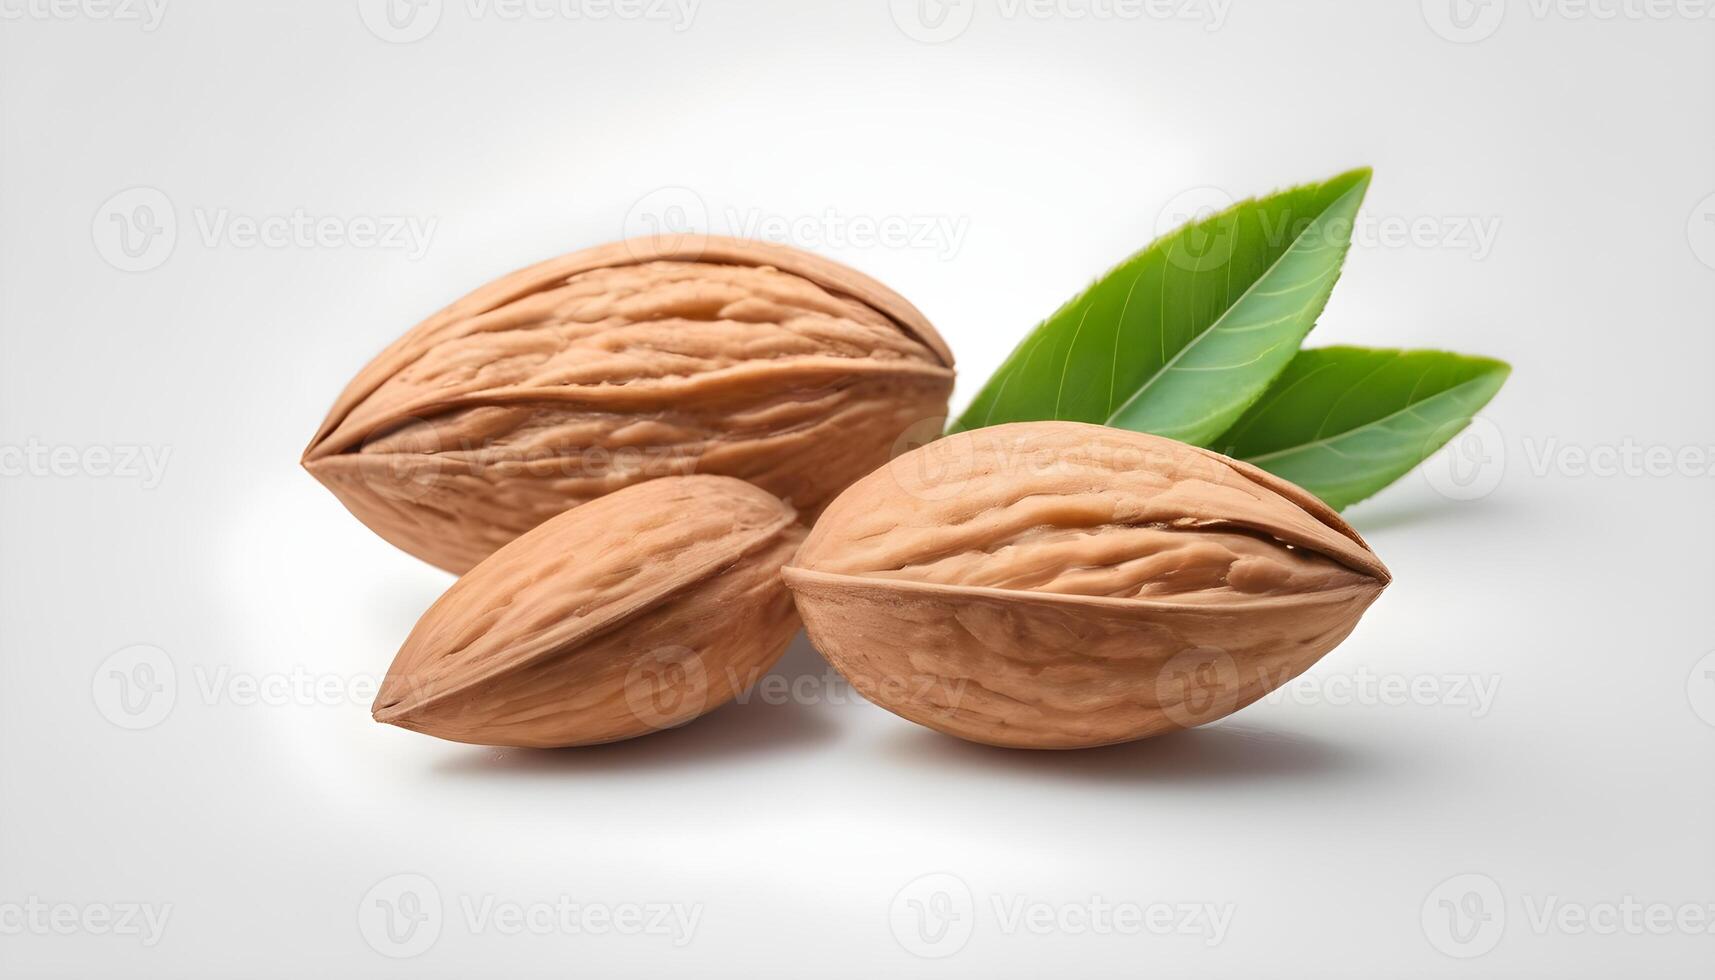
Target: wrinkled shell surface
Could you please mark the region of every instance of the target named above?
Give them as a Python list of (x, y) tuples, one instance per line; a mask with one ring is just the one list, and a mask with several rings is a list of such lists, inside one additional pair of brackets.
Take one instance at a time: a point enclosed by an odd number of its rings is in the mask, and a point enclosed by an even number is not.
[(760, 677), (782, 655), (799, 622), (778, 571), (804, 539), (793, 509), (753, 485), (726, 476), (665, 477), (622, 490), (549, 520), (505, 546), (465, 575), (425, 613), (398, 653), (373, 708), (375, 719), (451, 740), (484, 744), (545, 747), (603, 743), (673, 727), (723, 704)]
[(887, 460), (902, 432), (924, 419), (944, 416), (953, 381), (952, 354), (924, 316), (897, 294), (853, 270), (792, 248), (712, 237), (680, 236), (617, 243), (563, 257), (514, 273), (470, 294), (406, 334), (370, 363), (342, 393), (304, 454), (304, 464), (352, 513), (389, 542), (438, 566), (461, 573), (514, 537), (570, 507), (647, 479), (690, 472), (740, 477), (773, 492), (812, 519), (840, 490)]
[(1389, 580), (1389, 573), (1358, 535), (1331, 510), (1303, 490), (1246, 464), (1166, 439), (1075, 422), (1009, 424), (955, 435), (905, 454), (848, 489), (829, 507), (785, 573), (813, 642), (862, 694), (908, 719), (974, 741), (1007, 746), (1064, 748), (1116, 743), (1208, 722), (1238, 709), (1302, 672), (1346, 637)]

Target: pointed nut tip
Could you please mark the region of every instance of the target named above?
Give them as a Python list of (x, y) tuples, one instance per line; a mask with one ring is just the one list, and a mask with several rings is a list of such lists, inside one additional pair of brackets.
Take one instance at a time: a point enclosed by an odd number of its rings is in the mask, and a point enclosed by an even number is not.
[(411, 711), (412, 705), (406, 703), (405, 694), (390, 684), (385, 684), (371, 707), (372, 718), (378, 722), (386, 724), (396, 724)]

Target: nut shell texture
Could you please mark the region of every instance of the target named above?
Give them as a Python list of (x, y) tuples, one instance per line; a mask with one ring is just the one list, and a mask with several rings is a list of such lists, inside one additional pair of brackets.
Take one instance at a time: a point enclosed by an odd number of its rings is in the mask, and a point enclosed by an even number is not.
[(777, 661), (799, 625), (779, 572), (806, 534), (791, 508), (753, 485), (723, 476), (664, 477), (625, 489), (555, 517), (503, 547), (460, 579), (426, 612), (401, 648), (374, 705), (375, 719), (459, 742), (540, 747), (592, 744), (629, 738), (683, 723), (728, 701)]
[(304, 465), (363, 522), (394, 545), (446, 569), (461, 573), (519, 534), (572, 506), (654, 477), (695, 473), (736, 476), (766, 488), (812, 519), (840, 490), (888, 459), (903, 432), (926, 418), (943, 418), (953, 382), (952, 356), (932, 325), (902, 297), (855, 271), (793, 248), (721, 238), (679, 236), (619, 242), (526, 268), (477, 290), (410, 331), (365, 367), (340, 396), (303, 456)]
[(828, 509), (785, 572), (812, 640), (862, 694), (910, 720), (974, 741), (1017, 747), (1081, 747), (1126, 741), (1211, 721), (1253, 701), (1297, 675), (1344, 639), (1391, 578), (1357, 533), (1311, 494), (1252, 466), (1171, 440), (1081, 423), (1035, 421), (956, 434), (901, 456), (845, 491)]

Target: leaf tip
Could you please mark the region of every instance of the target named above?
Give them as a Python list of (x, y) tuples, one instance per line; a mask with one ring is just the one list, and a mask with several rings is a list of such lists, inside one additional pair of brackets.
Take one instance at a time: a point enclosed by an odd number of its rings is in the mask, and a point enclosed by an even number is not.
[(1353, 187), (1361, 189), (1367, 189), (1373, 178), (1373, 168), (1366, 165), (1350, 169), (1340, 174), (1334, 178), (1334, 182), (1350, 182)]
[(1322, 186), (1335, 192), (1333, 197), (1337, 201), (1350, 200), (1352, 209), (1358, 207), (1366, 197), (1373, 175), (1372, 168), (1365, 166), (1349, 170), (1330, 179)]
[(1496, 358), (1483, 355), (1475, 355), (1452, 352), (1443, 352), (1448, 356), (1469, 365), (1479, 375), (1490, 375), (1494, 377), (1496, 391), (1510, 376), (1514, 368), (1509, 362)]

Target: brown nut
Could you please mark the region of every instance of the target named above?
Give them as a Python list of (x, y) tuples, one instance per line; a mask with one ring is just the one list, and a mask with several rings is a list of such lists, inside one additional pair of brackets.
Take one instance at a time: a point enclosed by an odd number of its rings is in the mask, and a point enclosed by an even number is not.
[(676, 726), (725, 703), (779, 659), (799, 625), (779, 570), (805, 536), (792, 508), (751, 484), (725, 476), (665, 477), (627, 488), (551, 519), (503, 547), (460, 579), (424, 614), (397, 655), (372, 709), (376, 720), (456, 741), (496, 745), (548, 747), (606, 743)]
[(944, 416), (953, 381), (952, 353), (921, 313), (890, 289), (851, 269), (794, 248), (715, 237), (677, 236), (616, 243), (540, 263), (480, 288), (408, 332), (363, 369), (341, 394), (303, 456), (303, 463), (359, 520), (404, 551), (460, 573), (518, 535), (571, 506), (655, 477), (696, 472), (740, 477), (771, 491), (812, 519), (840, 490), (887, 460), (901, 434), (921, 419)]
[(849, 488), (829, 507), (784, 573), (812, 640), (862, 695), (911, 720), (972, 741), (1014, 747), (1069, 748), (1124, 742), (1210, 721), (1236, 710), (1302, 672), (1346, 637), (1391, 576), (1350, 526), (1309, 493), (1252, 466), (1171, 440), (1081, 423), (1039, 422), (997, 426), (954, 435), (905, 454)]

